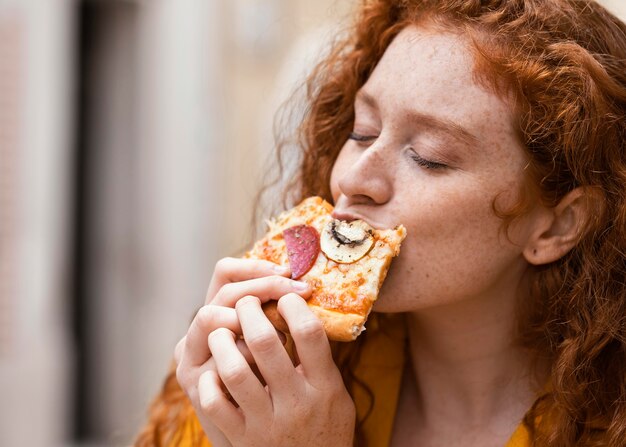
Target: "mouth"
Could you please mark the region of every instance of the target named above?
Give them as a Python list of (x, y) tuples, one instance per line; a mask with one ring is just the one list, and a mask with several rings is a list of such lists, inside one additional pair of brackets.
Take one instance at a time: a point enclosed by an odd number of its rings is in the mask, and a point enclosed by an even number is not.
[(376, 222), (362, 216), (356, 213), (350, 212), (346, 210), (339, 210), (335, 209), (331, 214), (332, 217), (339, 220), (350, 222), (357, 220), (361, 220), (365, 222), (372, 227), (380, 230), (390, 228), (386, 225), (380, 224)]

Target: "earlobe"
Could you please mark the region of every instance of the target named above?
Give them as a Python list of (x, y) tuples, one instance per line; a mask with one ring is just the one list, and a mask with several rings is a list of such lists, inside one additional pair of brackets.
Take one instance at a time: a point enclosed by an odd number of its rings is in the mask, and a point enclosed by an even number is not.
[(578, 187), (566, 194), (555, 207), (542, 209), (535, 218), (535, 227), (527, 241), (523, 254), (526, 260), (532, 265), (541, 265), (553, 262), (563, 257), (579, 242), (593, 217), (597, 217), (602, 208), (602, 197), (598, 197), (598, 191), (594, 188), (588, 187)]

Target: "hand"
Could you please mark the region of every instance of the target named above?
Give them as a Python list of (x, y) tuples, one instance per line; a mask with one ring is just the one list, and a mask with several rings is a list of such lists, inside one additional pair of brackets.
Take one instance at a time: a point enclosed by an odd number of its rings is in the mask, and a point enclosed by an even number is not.
[[(245, 297), (236, 303), (236, 310), (247, 346), (267, 386), (265, 388), (251, 369), (246, 355), (237, 349), (235, 332), (225, 328), (214, 331), (209, 337), (209, 345), (218, 371), (210, 371), (201, 380), (199, 388), (201, 415), (216, 425), (234, 446), (351, 446), (354, 432), (355, 410), (352, 400), (344, 386), (341, 375), (333, 361), (328, 340), (322, 325), (300, 296), (290, 293), (278, 300), (278, 310), (288, 324), (301, 363), (295, 367), (281, 343), (273, 327), (262, 312), (260, 299), (252, 296)], [(238, 406), (231, 402), (221, 387), (222, 382)]]
[[(218, 262), (206, 299), (207, 305), (198, 312), (186, 335), (177, 346), (175, 357), (178, 364), (177, 377), (193, 404), (203, 427), (214, 446), (293, 445), (351, 444), (354, 427), (354, 407), (331, 356), (327, 339), (320, 323), (300, 296), (293, 293), (296, 283), (276, 274), (288, 275), (289, 271), (277, 272), (274, 264), (263, 261), (228, 259)], [(297, 367), (293, 366), (275, 330), (261, 311), (260, 303), (285, 295), (277, 306), (290, 327), (301, 362)], [(251, 366), (255, 362), (263, 380), (258, 379)], [(304, 290), (299, 295), (308, 296), (311, 290)], [(246, 342), (239, 339), (242, 334)]]

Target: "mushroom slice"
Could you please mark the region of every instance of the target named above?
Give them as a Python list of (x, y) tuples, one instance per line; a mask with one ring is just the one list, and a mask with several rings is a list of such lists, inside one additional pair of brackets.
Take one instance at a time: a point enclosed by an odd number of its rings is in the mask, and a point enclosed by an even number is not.
[(320, 240), (321, 249), (328, 258), (338, 263), (342, 263), (346, 264), (356, 262), (368, 253), (374, 244), (373, 229), (365, 222), (361, 220), (357, 220), (350, 222), (333, 219), (327, 223), (322, 232)]

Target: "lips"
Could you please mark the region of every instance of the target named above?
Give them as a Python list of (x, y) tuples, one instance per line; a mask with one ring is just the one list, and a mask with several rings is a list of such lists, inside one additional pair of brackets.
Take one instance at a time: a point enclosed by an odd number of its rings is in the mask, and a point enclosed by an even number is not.
[(349, 222), (356, 220), (362, 220), (372, 227), (376, 229), (381, 230), (389, 228), (394, 228), (387, 225), (378, 223), (358, 214), (348, 210), (335, 209), (331, 214), (333, 218)]

